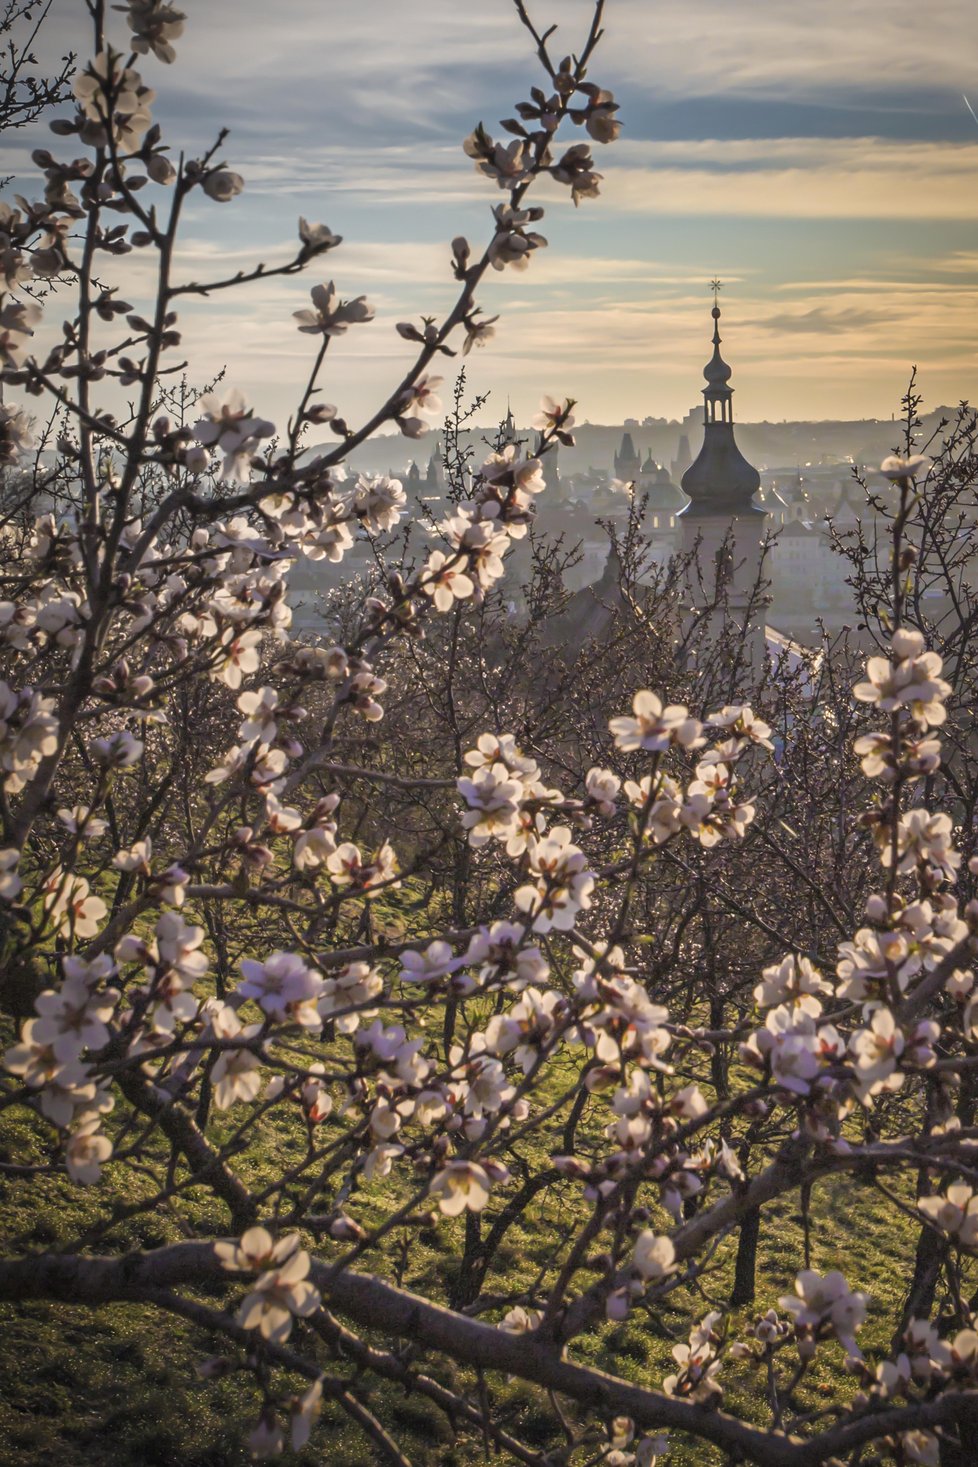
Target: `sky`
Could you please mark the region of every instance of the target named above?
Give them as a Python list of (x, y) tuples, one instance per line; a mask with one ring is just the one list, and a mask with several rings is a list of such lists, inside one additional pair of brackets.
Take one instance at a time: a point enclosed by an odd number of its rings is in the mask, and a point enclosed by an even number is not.
[[(484, 419), (501, 416), (509, 397), (518, 422), (527, 423), (543, 393), (577, 398), (579, 419), (610, 423), (647, 416), (681, 417), (697, 399), (710, 344), (710, 279), (722, 279), (724, 353), (734, 368), (735, 412), (742, 419), (891, 417), (915, 362), (926, 408), (978, 396), (978, 127), (963, 98), (978, 106), (978, 39), (972, 0), (624, 0), (607, 0), (605, 33), (588, 76), (621, 103), (622, 138), (595, 151), (602, 195), (573, 209), (567, 191), (549, 182), (541, 192), (549, 247), (536, 253), (526, 273), (493, 272), (477, 296), (486, 313), (500, 316), (495, 340), (466, 359), (470, 391), (492, 393)], [(245, 193), (225, 206), (200, 198), (188, 211), (178, 273), (196, 281), (288, 257), (299, 215), (328, 224), (345, 242), (306, 274), (223, 293), (186, 313), (183, 339), (195, 382), (223, 368), (261, 413), (283, 424), (317, 344), (292, 322), (312, 285), (331, 277), (344, 298), (366, 294), (377, 315), (331, 348), (324, 395), (355, 425), (384, 398), (410, 357), (394, 323), (447, 312), (455, 298), (448, 242), (460, 232), (481, 247), (502, 194), (462, 153), (461, 142), (480, 119), (493, 134), (541, 74), (510, 0), (182, 0), (188, 19), (175, 64), (140, 63), (168, 143), (192, 157), (228, 126), (224, 157), (245, 179)], [(529, 0), (535, 21), (558, 24), (555, 55), (579, 48), (591, 12), (587, 0)], [(40, 50), (89, 52), (82, 0), (55, 0)], [(0, 167), (28, 179), (21, 137), (0, 144)], [(141, 261), (125, 282), (130, 299), (148, 284)], [(64, 139), (30, 140), (68, 152)]]

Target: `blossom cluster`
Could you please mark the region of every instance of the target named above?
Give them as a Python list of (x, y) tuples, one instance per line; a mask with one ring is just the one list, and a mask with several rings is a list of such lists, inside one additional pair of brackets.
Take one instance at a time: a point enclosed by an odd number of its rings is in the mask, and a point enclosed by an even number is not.
[[(857, 928), (832, 947), (793, 947), (746, 960), (733, 1024), (701, 1014), (681, 923), (670, 968), (643, 922), (664, 864), (693, 862), (704, 885), (732, 849), (750, 863), (766, 783), (780, 778), (767, 702), (698, 703), (695, 680), (679, 678), (687, 703), (641, 687), (576, 767), (526, 736), (468, 725), (440, 779), (379, 767), (407, 653), (431, 624), (493, 601), (514, 543), (527, 538), (544, 484), (544, 453), (572, 441), (573, 401), (544, 397), (536, 453), (510, 442), (460, 470), (451, 507), (390, 571), (384, 540), (407, 523), (411, 507), (400, 479), (346, 470), (343, 461), (378, 423), (418, 438), (443, 411), (432, 363), (458, 328), (466, 350), (493, 335), (473, 296), (485, 270), (522, 269), (546, 242), (526, 190), (543, 173), (581, 202), (600, 188), (591, 148), (618, 135), (617, 103), (568, 59), (517, 110), (501, 143), (480, 125), (464, 145), (478, 170), (502, 190), (483, 255), (452, 241), (460, 303), (444, 320), (396, 326), (418, 357), (371, 422), (358, 430), (319, 396), (319, 369), (376, 311), (323, 280), (293, 319), (315, 358), (302, 404), (281, 431), (234, 388), (180, 398), (167, 367), (181, 338), (173, 300), (235, 282), (187, 282), (144, 314), (107, 285), (46, 354), (34, 355), (40, 308), (24, 288), (77, 271), (78, 221), (89, 217), (99, 266), (131, 251), (169, 251), (159, 190), (171, 190), (174, 229), (188, 196), (230, 204), (244, 180), (216, 157), (171, 158), (136, 59), (172, 64), (186, 17), (165, 0), (129, 0), (127, 47), (102, 46), (75, 78), (75, 113), (55, 130), (98, 155), (64, 162), (40, 151), (44, 200), (0, 205), (0, 351), (5, 385), (72, 404), (37, 514), (3, 533), (11, 570), (0, 606), (0, 763), (4, 823), (0, 891), (13, 973), (29, 975), (32, 1012), (4, 1057), (3, 1104), (26, 1106), (51, 1134), (51, 1169), (105, 1197), (124, 1173), (179, 1215), (185, 1190), (206, 1185), (252, 1224), (207, 1252), (246, 1287), (223, 1318), (263, 1394), (251, 1451), (265, 1456), (304, 1445), (330, 1380), (310, 1363), (302, 1395), (276, 1396), (272, 1372), (324, 1332), (341, 1370), (356, 1353), (319, 1296), (362, 1252), (394, 1239), (399, 1280), (418, 1236), (437, 1227), (486, 1267), (512, 1216), (532, 1217), (538, 1190), (570, 1225), (527, 1292), (480, 1299), (465, 1321), (498, 1316), (497, 1344), (560, 1357), (568, 1321), (618, 1320), (697, 1290), (729, 1228), (742, 1219), (761, 1165), (776, 1196), (838, 1167), (876, 1173), (889, 1155), (875, 1128), (899, 1107), (901, 1158), (921, 1179), (915, 1213), (949, 1256), (978, 1254), (971, 1138), (949, 1112), (956, 1056), (978, 1040), (973, 948), (978, 914), (955, 897), (967, 845), (951, 814), (922, 803), (940, 764), (950, 687), (921, 633), (900, 626), (853, 691), (869, 720), (853, 751), (877, 794), (855, 832), (882, 874)], [(868, 1301), (840, 1272), (803, 1268), (789, 1294), (736, 1341), (726, 1310), (712, 1307), (677, 1345), (661, 1391), (715, 1418), (727, 1358), (769, 1365), (791, 1348), (799, 1379), (819, 1352), (841, 1346), (865, 1404), (978, 1384), (978, 1336), (963, 1300), (952, 1322), (911, 1319), (890, 1358), (872, 1369), (856, 1344)], [(383, 570), (355, 613), (320, 639), (293, 635), (288, 577), (296, 564), (341, 563), (359, 538), (368, 538)], [(586, 1439), (612, 1467), (651, 1467), (666, 1445), (610, 1411)], [(175, 722), (193, 745), (197, 707), (211, 699), (224, 753), (192, 749), (200, 769), (182, 782)], [(15, 469), (32, 445), (26, 411), (0, 405), (0, 467)], [(412, 820), (386, 811), (388, 788), (411, 807), (422, 786), (441, 827), (433, 855)], [(328, 227), (301, 219), (291, 273), (341, 243)], [(146, 403), (123, 428), (93, 401), (104, 380)], [(248, 1186), (278, 1125), (291, 1150), (277, 1177)], [(898, 1440), (906, 1460), (934, 1461), (935, 1436), (910, 1428)], [(95, 343), (121, 317), (129, 334), (117, 351)], [(905, 486), (922, 465), (903, 460), (883, 471)], [(591, 140), (556, 144), (565, 118)], [(337, 441), (311, 447), (306, 433), (321, 426)], [(465, 856), (446, 876), (444, 850)]]

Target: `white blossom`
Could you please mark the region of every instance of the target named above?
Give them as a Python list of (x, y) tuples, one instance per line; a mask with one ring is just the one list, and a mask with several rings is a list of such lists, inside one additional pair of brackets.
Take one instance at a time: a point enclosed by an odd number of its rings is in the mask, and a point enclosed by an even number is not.
[(618, 747), (624, 751), (643, 750), (647, 752), (662, 752), (674, 745), (690, 748), (698, 747), (704, 742), (701, 723), (689, 716), (687, 707), (680, 705), (664, 706), (657, 695), (647, 690), (635, 693), (632, 704), (634, 716), (622, 716), (610, 720), (609, 726)]

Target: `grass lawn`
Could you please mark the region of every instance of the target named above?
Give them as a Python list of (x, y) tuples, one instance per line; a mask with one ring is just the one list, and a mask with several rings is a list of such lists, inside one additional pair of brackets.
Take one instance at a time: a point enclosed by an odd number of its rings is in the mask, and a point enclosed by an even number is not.
[[(201, 1331), (146, 1307), (114, 1306), (94, 1312), (75, 1307), (36, 1304), (0, 1307), (0, 1467), (52, 1461), (63, 1467), (213, 1467), (249, 1461), (243, 1439), (258, 1410), (251, 1377), (233, 1374), (216, 1381), (198, 1381), (193, 1364), (220, 1346)], [(916, 1235), (911, 1225), (866, 1184), (835, 1176), (817, 1187), (813, 1199), (812, 1263), (821, 1271), (837, 1266), (872, 1299), (860, 1339), (868, 1355), (886, 1351), (893, 1319), (907, 1285)], [(689, 1319), (726, 1300), (732, 1279), (734, 1242), (731, 1238), (721, 1249), (698, 1297), (680, 1289), (653, 1321), (638, 1311), (624, 1324), (608, 1324), (573, 1345), (572, 1357), (641, 1383), (657, 1387), (671, 1366), (670, 1348), (685, 1336)], [(98, 1192), (78, 1189), (53, 1176), (4, 1180), (0, 1194), (0, 1227), (12, 1252), (58, 1248), (78, 1236), (105, 1207)], [(368, 1400), (417, 1465), (436, 1462), (458, 1467), (484, 1460), (481, 1440), (470, 1434), (453, 1441), (448, 1425), (424, 1400), (376, 1383)], [(571, 1191), (542, 1196), (535, 1211), (509, 1232), (486, 1287), (492, 1292), (528, 1286), (545, 1260), (546, 1240), (565, 1232)], [(759, 1248), (757, 1299), (748, 1319), (790, 1291), (802, 1258), (802, 1231), (792, 1198), (765, 1208)], [(554, 1444), (549, 1404), (535, 1388), (498, 1378), (490, 1383), (498, 1419), (538, 1449)], [(458, 1261), (459, 1227), (422, 1234), (412, 1249), (404, 1283), (439, 1298)], [(297, 1463), (373, 1464), (377, 1454), (336, 1408), (327, 1405), (319, 1428)], [(806, 1379), (796, 1406), (810, 1410), (855, 1387), (842, 1368), (842, 1348), (830, 1344)], [(19, 1161), (41, 1158), (39, 1126), (22, 1112), (7, 1111), (0, 1125), (0, 1156)], [(180, 1236), (173, 1218), (151, 1213), (120, 1225), (117, 1245), (156, 1247)], [(732, 1362), (726, 1373), (726, 1408), (757, 1420), (764, 1409), (757, 1379)], [(676, 1442), (671, 1459), (675, 1467), (704, 1467), (721, 1459), (706, 1446)], [(222, 1231), (221, 1217), (202, 1195), (197, 1222), (202, 1231)], [(453, 1377), (450, 1363), (435, 1370), (448, 1385)], [(374, 1259), (370, 1267), (385, 1272), (385, 1260)], [(276, 1153), (285, 1136), (268, 1138)], [(377, 1187), (372, 1201), (379, 1211), (383, 1204)]]

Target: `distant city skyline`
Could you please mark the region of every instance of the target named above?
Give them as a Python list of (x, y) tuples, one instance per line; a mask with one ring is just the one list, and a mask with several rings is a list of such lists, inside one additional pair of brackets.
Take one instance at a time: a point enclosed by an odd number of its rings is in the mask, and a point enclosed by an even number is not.
[[(735, 363), (738, 419), (890, 417), (916, 362), (926, 407), (978, 395), (978, 129), (963, 97), (978, 98), (978, 47), (970, 0), (938, 0), (925, 19), (912, 0), (820, 0), (817, 6), (786, 6), (778, 0), (612, 0), (590, 79), (615, 91), (625, 128), (621, 142), (595, 151), (603, 195), (574, 210), (549, 186), (543, 231), (551, 242), (524, 274), (496, 274), (478, 294), (485, 311), (501, 315), (496, 340), (466, 360), (471, 390), (493, 392), (491, 416), (510, 398), (518, 421), (529, 421), (541, 393), (576, 397), (579, 417), (606, 424), (649, 415), (680, 419), (697, 396), (709, 347), (710, 279), (722, 278), (724, 351)], [(224, 123), (233, 129), (223, 154), (245, 176), (246, 192), (230, 206), (197, 202), (189, 212), (183, 266), (191, 277), (284, 254), (299, 214), (328, 223), (346, 242), (306, 276), (271, 282), (189, 308), (183, 317), (185, 346), (198, 381), (224, 367), (260, 411), (282, 424), (311, 355), (310, 339), (295, 332), (291, 312), (306, 305), (309, 286), (332, 276), (342, 296), (368, 295), (377, 318), (338, 342), (324, 393), (354, 423), (378, 401), (409, 356), (393, 325), (406, 317), (443, 313), (454, 299), (447, 242), (457, 233), (484, 240), (498, 190), (475, 174), (460, 142), (480, 118), (492, 132), (537, 78), (530, 49), (507, 0), (462, 7), (449, 0), (409, 8), (393, 0), (285, 0), (277, 7), (241, 0), (229, 25), (226, 8), (186, 2), (187, 26), (174, 67), (140, 63), (173, 150), (201, 151)], [(44, 42), (48, 54), (73, 44), (88, 54), (78, 0), (56, 0)], [(588, 9), (585, 0), (536, 0), (534, 15), (560, 21), (557, 48), (576, 44)], [(25, 141), (15, 136), (0, 144), (0, 167), (31, 187)], [(48, 137), (42, 143), (60, 154), (71, 145)], [(444, 361), (449, 382), (459, 361)]]

